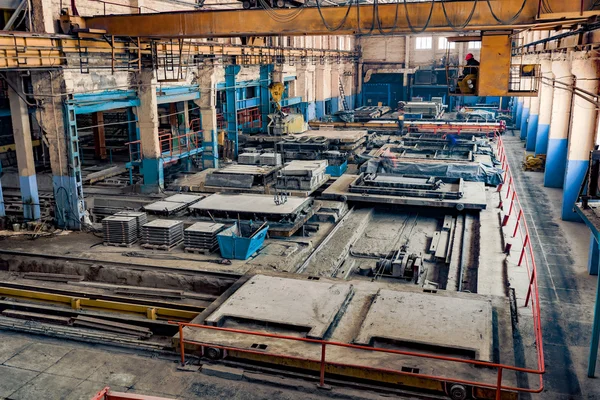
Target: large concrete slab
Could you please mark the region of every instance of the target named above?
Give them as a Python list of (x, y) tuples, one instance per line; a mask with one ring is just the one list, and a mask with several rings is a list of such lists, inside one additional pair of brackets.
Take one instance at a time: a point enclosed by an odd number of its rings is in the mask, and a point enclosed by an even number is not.
[(434, 351), (440, 354), (440, 347), (444, 353), (454, 355), (467, 355), (472, 352), (475, 359), (492, 362), (493, 340), (492, 309), (491, 300), (442, 297), (434, 293), (410, 293), (381, 289), (377, 294), (365, 318), (355, 342), (364, 345), (373, 345), (375, 341), (386, 342), (396, 344), (403, 348), (422, 351)]
[(218, 193), (204, 199), (190, 207), (191, 210), (206, 210), (210, 211), (214, 210), (231, 212), (234, 217), (236, 212), (246, 213), (275, 214), (280, 214), (284, 215), (293, 214), (299, 211), (310, 202), (310, 198), (288, 197), (285, 203), (277, 205), (274, 201), (274, 197), (270, 195), (238, 194), (224, 194)]
[(259, 324), (272, 324), (288, 328), (292, 327), (306, 333), (308, 338), (323, 339), (353, 291), (352, 285), (347, 283), (340, 283), (320, 282), (312, 280), (301, 280), (257, 275), (252, 278), (239, 289), (213, 313), (205, 320), (209, 324), (222, 327), (229, 319), (255, 322)]

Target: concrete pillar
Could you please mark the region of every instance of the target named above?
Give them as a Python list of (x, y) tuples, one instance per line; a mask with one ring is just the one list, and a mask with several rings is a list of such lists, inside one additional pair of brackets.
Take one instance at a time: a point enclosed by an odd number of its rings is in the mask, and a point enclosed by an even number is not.
[(74, 146), (78, 152), (78, 143), (74, 143), (69, 147), (69, 131), (66, 125), (67, 120), (72, 120), (75, 116), (66, 116), (63, 100), (60, 95), (74, 88), (67, 88), (67, 83), (72, 84), (72, 80), (66, 81), (62, 71), (32, 71), (31, 75), (34, 97), (42, 102), (39, 110), (38, 121), (43, 132), (44, 141), (48, 148), (48, 153), (51, 167), (54, 193), (56, 225), (62, 228), (79, 229), (85, 210), (85, 206), (83, 198), (83, 191), (80, 181), (81, 177), (74, 171), (78, 168), (72, 162), (78, 162), (70, 157)]
[(147, 192), (157, 191), (164, 187), (164, 183), (162, 153), (158, 133), (159, 122), (156, 91), (157, 87), (157, 80), (152, 70), (144, 70), (138, 74), (139, 88), (138, 94), (140, 101), (140, 105), (137, 109), (138, 124), (140, 133), (140, 144), (142, 156), (142, 160), (141, 173), (143, 177), (143, 190)]
[(237, 112), (236, 77), (242, 68), (238, 65), (227, 65), (225, 68), (225, 76), (226, 108), (225, 119), (227, 123), (227, 139), (233, 143), (233, 159), (237, 159), (239, 138)]
[(331, 95), (330, 93), (332, 108), (332, 114), (338, 111), (342, 108), (341, 105), (339, 90), (340, 70), (341, 64), (332, 64), (331, 69), (331, 84), (330, 89)]
[(57, 33), (57, 23), (55, 18), (53, 14), (55, 8), (51, 6), (44, 0), (31, 0), (30, 5), (31, 5), (32, 27), (32, 31), (36, 33)]
[(24, 98), (22, 87), (22, 79), (16, 71), (6, 74), (9, 81), (8, 93), (13, 131), (18, 165), (20, 186), (23, 208), (23, 215), (25, 220), (38, 220), (40, 217), (40, 210), (38, 190), (34, 159), (29, 116), (27, 104)]
[(529, 118), (527, 124), (526, 150), (527, 151), (534, 151), (535, 149), (536, 139), (538, 126), (540, 105), (540, 96), (538, 92), (538, 95), (530, 98)]
[(302, 104), (301, 108), (303, 111), (304, 120), (307, 121), (309, 120), (309, 104), (311, 99), (309, 97), (309, 93), (308, 76), (307, 65), (300, 65), (296, 65), (296, 77), (295, 90), (294, 97), (302, 97)]
[(323, 117), (325, 114), (325, 95), (326, 97), (325, 88), (325, 64), (317, 64), (315, 67), (315, 85), (316, 89), (315, 93), (316, 109), (316, 119)]
[(599, 244), (596, 239), (592, 232), (590, 239), (590, 244), (588, 262), (588, 271), (590, 275), (598, 275), (600, 258), (600, 251)]
[(524, 101), (524, 97), (517, 97), (519, 98), (515, 98), (516, 102), (516, 108), (514, 120), (514, 124), (516, 128), (520, 128), (520, 123), (522, 115)]
[(527, 136), (527, 130), (529, 114), (530, 111), (531, 97), (525, 97), (523, 101), (523, 106), (520, 123), (520, 138), (521, 140), (525, 140)]
[(202, 128), (203, 149), (202, 158), (202, 164), (203, 168), (218, 168), (217, 126), (216, 103), (216, 78), (215, 67), (205, 67), (199, 71), (200, 98), (194, 102), (200, 109)]
[[(582, 219), (572, 210), (576, 201), (589, 164), (589, 154), (595, 143), (597, 112), (596, 107), (579, 96), (573, 96), (573, 114), (571, 120), (570, 136), (568, 143), (566, 172), (564, 180), (563, 191), (562, 220), (579, 221)], [(573, 52), (571, 71), (575, 76), (575, 84), (577, 88), (593, 93), (598, 93), (598, 77), (600, 69), (599, 59), (590, 57), (589, 52)]]
[(547, 150), (552, 110), (553, 96), (554, 88), (551, 81), (554, 77), (552, 70), (552, 61), (550, 56), (546, 55), (542, 55), (540, 58), (540, 62), (542, 79), (539, 92), (540, 102), (539, 118), (535, 146), (535, 154), (546, 154)]
[(544, 186), (548, 187), (559, 188), (563, 187), (566, 166), (569, 124), (571, 119), (572, 97), (572, 92), (563, 85), (573, 85), (573, 77), (571, 73), (571, 61), (562, 54), (559, 58), (552, 59), (552, 72), (555, 78), (556, 83), (553, 91), (552, 112), (546, 156), (546, 161), (544, 177)]

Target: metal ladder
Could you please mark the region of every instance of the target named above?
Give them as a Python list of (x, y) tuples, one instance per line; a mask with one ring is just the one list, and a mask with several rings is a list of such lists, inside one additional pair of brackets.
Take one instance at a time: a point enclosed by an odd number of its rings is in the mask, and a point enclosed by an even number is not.
[(339, 76), (339, 88), (340, 98), (341, 96), (344, 111), (349, 111), (349, 108), (344, 91), (342, 80), (341, 76), (340, 78)]

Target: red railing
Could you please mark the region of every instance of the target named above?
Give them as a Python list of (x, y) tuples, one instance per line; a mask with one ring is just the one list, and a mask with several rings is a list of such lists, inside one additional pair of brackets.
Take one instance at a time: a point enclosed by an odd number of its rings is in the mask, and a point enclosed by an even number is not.
[[(202, 131), (192, 131), (175, 136), (170, 132), (160, 130), (158, 135), (161, 152), (161, 157), (166, 158), (172, 158), (202, 147)], [(130, 162), (135, 162), (140, 161), (143, 157), (141, 150), (141, 140), (136, 140), (125, 144), (129, 146)]]
[[(540, 309), (535, 258), (531, 245), (529, 231), (524, 216), (524, 212), (514, 185), (514, 180), (507, 159), (501, 136), (496, 136), (498, 156), (504, 171), (504, 180), (507, 184), (498, 186), (498, 191), (503, 200), (499, 206), (504, 208), (504, 202), (509, 202), (508, 211), (503, 220), (503, 226), (507, 227), (512, 220), (515, 225), (512, 237), (521, 241), (521, 252), (517, 266), (525, 264), (528, 274), (528, 291), (524, 306), (530, 306), (533, 318), (535, 342), (537, 357), (537, 368), (531, 369), (502, 364), (413, 352), (370, 347), (351, 344), (250, 331), (209, 326), (180, 322), (171, 322), (179, 325), (179, 331), (181, 362), (185, 365), (185, 344), (200, 345), (202, 350), (207, 347), (243, 353), (265, 355), (265, 352), (185, 339), (183, 327), (212, 331), (220, 331), (251, 336), (266, 337), (297, 342), (313, 343), (321, 347), (321, 358), (306, 358), (268, 352), (270, 358), (288, 359), (306, 361), (318, 363), (320, 367), (320, 375), (319, 382), (321, 386), (325, 385), (326, 366), (335, 366), (365, 369), (377, 372), (411, 376), (444, 382), (460, 384), (489, 389), (495, 389), (495, 395), (497, 400), (501, 399), (501, 390), (532, 393), (540, 393), (544, 389), (542, 376), (545, 372)], [(492, 368), (497, 370), (495, 383), (466, 380), (452, 377), (422, 374), (387, 368), (374, 367), (362, 364), (354, 364), (342, 363), (327, 359), (327, 351), (328, 347), (341, 347), (363, 351), (392, 354), (413, 357), (420, 359), (428, 359)], [(534, 389), (502, 385), (503, 374), (506, 370), (539, 376), (539, 387)], [(358, 355), (355, 360), (362, 360)]]

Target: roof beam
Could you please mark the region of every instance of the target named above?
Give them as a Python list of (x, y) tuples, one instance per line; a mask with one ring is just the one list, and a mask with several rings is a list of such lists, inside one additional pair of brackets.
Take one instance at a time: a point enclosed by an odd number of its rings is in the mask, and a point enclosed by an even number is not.
[[(205, 10), (147, 14), (120, 15), (84, 17), (85, 28), (105, 31), (109, 34), (138, 37), (159, 37), (163, 38), (184, 37), (194, 38), (211, 37), (268, 36), (283, 35), (289, 36), (304, 35), (344, 35), (368, 33), (379, 34), (378, 23), (373, 18), (373, 5), (352, 5), (346, 19), (347, 6), (321, 7), (322, 18), (317, 7), (306, 7), (291, 21), (282, 21), (298, 12), (298, 9), (282, 10)], [(465, 0), (444, 2), (450, 23), (445, 16), (440, 1), (435, 1), (428, 26), (427, 31), (454, 32), (450, 24), (457, 26), (464, 24), (474, 6), (476, 8), (472, 18), (464, 31), (505, 29), (535, 24), (538, 0), (525, 0), (523, 10), (519, 13), (524, 0), (491, 0), (490, 3), (497, 17), (502, 20), (510, 20), (518, 14), (508, 25), (501, 24), (494, 18), (486, 1)], [(378, 4), (378, 11), (381, 27), (387, 33), (391, 31), (400, 34), (412, 32), (407, 19), (407, 14), (414, 29), (420, 29), (428, 19), (432, 2), (409, 2), (406, 6), (400, 1), (395, 4)], [(341, 26), (337, 31), (328, 29), (323, 19), (332, 27)], [(398, 16), (395, 23), (396, 12)]]

